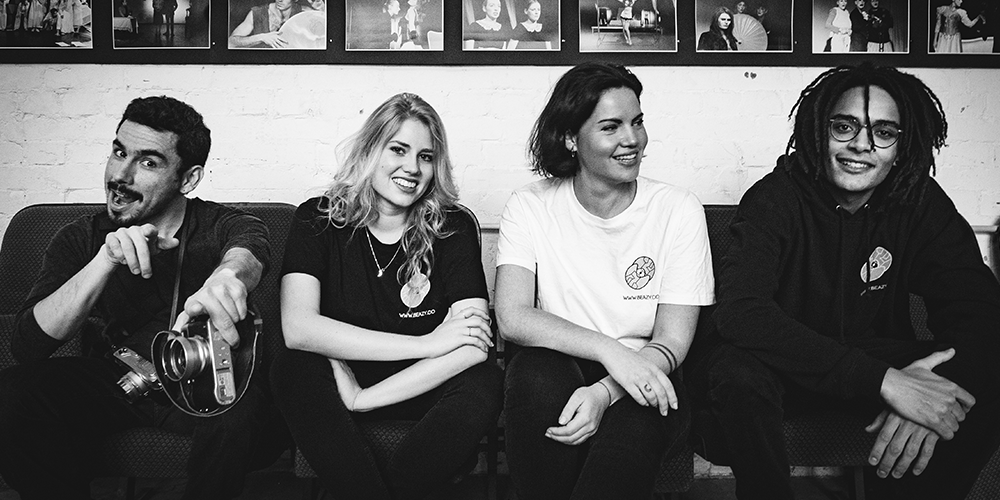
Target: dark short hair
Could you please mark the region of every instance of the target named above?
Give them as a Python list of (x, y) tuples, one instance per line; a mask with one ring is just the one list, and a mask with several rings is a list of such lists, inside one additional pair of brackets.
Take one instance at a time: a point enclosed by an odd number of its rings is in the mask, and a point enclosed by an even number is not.
[(786, 154), (796, 151), (796, 161), (787, 163), (786, 168), (799, 168), (817, 179), (824, 175), (828, 152), (829, 134), (828, 120), (833, 108), (844, 93), (853, 88), (864, 87), (865, 109), (867, 113), (870, 87), (880, 87), (891, 96), (899, 109), (901, 134), (897, 144), (897, 160), (883, 184), (887, 202), (908, 205), (918, 203), (922, 197), (929, 177), (935, 170), (934, 152), (944, 146), (947, 135), (947, 122), (939, 99), (919, 78), (889, 66), (877, 66), (868, 61), (856, 66), (844, 65), (824, 72), (804, 89), (788, 117), (794, 117), (794, 129), (786, 148)]
[(602, 95), (608, 90), (619, 88), (630, 88), (639, 99), (642, 92), (642, 85), (636, 76), (622, 65), (600, 62), (588, 62), (577, 65), (562, 76), (553, 89), (548, 101), (533, 127), (528, 144), (528, 155), (534, 172), (545, 177), (574, 177), (579, 169), (578, 161), (565, 146), (565, 136), (578, 133), (581, 126), (592, 114)]
[(165, 96), (151, 96), (132, 100), (125, 110), (116, 130), (127, 120), (163, 132), (171, 132), (177, 135), (177, 152), (182, 161), (182, 171), (196, 165), (204, 165), (207, 160), (211, 145), (210, 131), (204, 123), (202, 115), (189, 105), (176, 99)]

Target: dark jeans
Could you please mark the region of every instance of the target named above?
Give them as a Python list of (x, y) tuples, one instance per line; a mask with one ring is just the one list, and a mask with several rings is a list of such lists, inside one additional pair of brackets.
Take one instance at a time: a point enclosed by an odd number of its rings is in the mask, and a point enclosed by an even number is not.
[(187, 466), (188, 476), (185, 498), (230, 498), (241, 494), (245, 474), (267, 420), (264, 394), (259, 387), (252, 384), (238, 404), (220, 416), (205, 418), (188, 416), (168, 403), (161, 404), (148, 397), (134, 404), (128, 403), (116, 383), (123, 371), (110, 360), (84, 357), (49, 358), (0, 371), (0, 472), (8, 483), (19, 492), (22, 499), (66, 499), (89, 498), (89, 482), (99, 470), (98, 444), (113, 433), (132, 428), (153, 426), (193, 437), (193, 444)]
[[(323, 356), (302, 351), (284, 350), (272, 365), (271, 381), (276, 400), (297, 445), (326, 488), (338, 499), (423, 498), (448, 482), (475, 453), (478, 444), (487, 431), (495, 427), (502, 405), (502, 374), (494, 363), (484, 362), (467, 369), (433, 390), (406, 401), (366, 413), (351, 413), (342, 401), (328, 360)], [(380, 464), (358, 426), (360, 422), (374, 420), (409, 420), (417, 422), (398, 446), (387, 464)], [(366, 379), (366, 374), (359, 374), (355, 368), (359, 380)]]
[(546, 428), (557, 425), (557, 419), (572, 393), (581, 386), (592, 384), (607, 374), (599, 363), (575, 358), (546, 348), (518, 348), (506, 369), (506, 450), (511, 478), (519, 499), (642, 499), (650, 497), (663, 458), (683, 446), (690, 418), (690, 410), (684, 387), (674, 374), (670, 377), (679, 396), (679, 409), (663, 417), (656, 408), (640, 406), (628, 396), (614, 403), (604, 414), (596, 433), (581, 445), (573, 446), (559, 443), (544, 436)]
[[(789, 480), (789, 465), (782, 428), (784, 414), (798, 411), (818, 411), (830, 407), (855, 410), (866, 419), (872, 420), (886, 405), (868, 401), (843, 401), (808, 392), (768, 369), (747, 351), (723, 343), (713, 348), (693, 364), (686, 364), (686, 381), (696, 409), (692, 432), (696, 441), (704, 443), (707, 459), (730, 465), (737, 480), (737, 497), (742, 500), (755, 499), (779, 500), (793, 498)], [(996, 425), (1000, 420), (1000, 398), (996, 395), (979, 394), (975, 404), (952, 441), (939, 440), (927, 468), (918, 477), (908, 472), (900, 479), (879, 479), (873, 472), (875, 467), (866, 467), (866, 488), (872, 498), (963, 500), (1000, 442), (1000, 433)], [(869, 354), (899, 368), (945, 347), (926, 342), (904, 342), (891, 341), (866, 349)], [(962, 386), (962, 372), (946, 362), (936, 367), (935, 372)]]

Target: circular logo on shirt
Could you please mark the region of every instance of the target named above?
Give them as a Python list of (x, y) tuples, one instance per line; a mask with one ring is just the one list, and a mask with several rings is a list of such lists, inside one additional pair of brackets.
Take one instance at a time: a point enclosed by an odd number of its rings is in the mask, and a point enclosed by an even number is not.
[(400, 290), (400, 297), (403, 303), (409, 308), (413, 308), (418, 306), (422, 302), (429, 292), (430, 288), (430, 282), (426, 275), (420, 272), (416, 272)]
[(867, 264), (862, 266), (861, 271), (861, 278), (864, 283), (874, 282), (883, 276), (889, 269), (892, 263), (892, 256), (890, 252), (879, 245), (869, 257)]
[(655, 273), (655, 266), (654, 262), (650, 257), (642, 256), (636, 259), (628, 268), (625, 273), (625, 280), (628, 286), (636, 290), (642, 289), (651, 279)]

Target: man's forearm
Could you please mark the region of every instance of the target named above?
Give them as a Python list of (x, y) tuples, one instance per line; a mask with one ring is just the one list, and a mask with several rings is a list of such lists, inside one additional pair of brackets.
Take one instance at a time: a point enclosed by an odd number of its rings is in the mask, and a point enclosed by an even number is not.
[(259, 283), (262, 276), (264, 267), (262, 263), (256, 258), (252, 252), (246, 249), (236, 247), (227, 251), (222, 260), (213, 273), (213, 276), (225, 269), (233, 271), (236, 278), (240, 280), (244, 285), (248, 293), (254, 290)]
[(103, 249), (82, 269), (50, 295), (37, 303), (32, 312), (40, 328), (53, 339), (63, 341), (76, 332), (98, 300), (115, 267), (104, 255)]

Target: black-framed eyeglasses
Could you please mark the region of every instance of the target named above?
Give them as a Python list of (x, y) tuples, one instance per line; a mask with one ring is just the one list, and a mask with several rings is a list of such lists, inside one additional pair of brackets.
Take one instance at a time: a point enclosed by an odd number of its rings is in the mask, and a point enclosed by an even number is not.
[(829, 120), (829, 132), (831, 137), (838, 142), (848, 142), (854, 139), (860, 132), (863, 128), (869, 128), (874, 146), (882, 149), (889, 148), (897, 142), (902, 131), (899, 127), (892, 123), (877, 123), (871, 126), (863, 125), (856, 120), (847, 118), (833, 118)]

